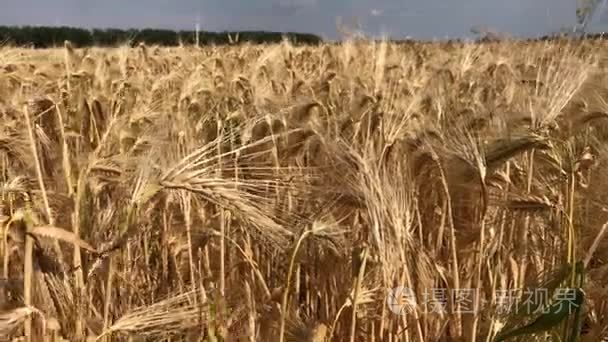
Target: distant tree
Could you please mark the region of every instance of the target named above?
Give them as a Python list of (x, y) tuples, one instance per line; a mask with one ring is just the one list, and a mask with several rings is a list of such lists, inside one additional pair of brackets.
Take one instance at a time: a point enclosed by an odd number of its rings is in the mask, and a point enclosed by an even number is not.
[(478, 41), (484, 42), (488, 42), (497, 41), (507, 38), (507, 36), (496, 31), (486, 26), (482, 25), (476, 25), (478, 26), (473, 26), (470, 30), (473, 34), (478, 36)]
[[(190, 45), (195, 43), (196, 37), (196, 31), (175, 31), (163, 29), (130, 29), (126, 30), (116, 29), (94, 29), (90, 30), (69, 27), (19, 26), (0, 26), (0, 43), (6, 42), (21, 46), (32, 46), (38, 48), (44, 48), (61, 45), (64, 41), (69, 40), (75, 47), (95, 46), (113, 46), (129, 42), (136, 44), (143, 42), (150, 45), (175, 46), (182, 44)], [(287, 33), (258, 31), (241, 31), (237, 32), (200, 32), (200, 45), (212, 44), (221, 45), (230, 43), (228, 35), (239, 38), (235, 43), (275, 43), (287, 38), (295, 44), (318, 44), (323, 41), (318, 35), (288, 32)]]

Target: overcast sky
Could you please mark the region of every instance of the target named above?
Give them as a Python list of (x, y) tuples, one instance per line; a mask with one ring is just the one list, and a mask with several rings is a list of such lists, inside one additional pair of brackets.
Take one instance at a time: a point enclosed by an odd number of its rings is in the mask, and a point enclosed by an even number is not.
[[(145, 27), (179, 29), (193, 29), (196, 18), (199, 14), (202, 29), (214, 31), (251, 29), (256, 30), (309, 32), (319, 34), (332, 40), (338, 37), (336, 30), (336, 18), (359, 18), (365, 32), (371, 35), (385, 33), (395, 37), (409, 36), (423, 39), (467, 36), (472, 26), (487, 26), (496, 31), (505, 32), (518, 36), (535, 36), (557, 31), (562, 27), (574, 24), (576, 0), (0, 0), (0, 25), (64, 25), (90, 28), (94, 27), (137, 28)], [(595, 24), (595, 30), (608, 26)]]

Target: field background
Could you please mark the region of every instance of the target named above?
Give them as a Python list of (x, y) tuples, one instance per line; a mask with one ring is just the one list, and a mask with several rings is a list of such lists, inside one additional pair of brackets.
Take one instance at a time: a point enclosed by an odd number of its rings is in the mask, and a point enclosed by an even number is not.
[[(585, 298), (579, 321), (583, 341), (596, 342), (608, 337), (608, 242), (603, 238), (608, 220), (607, 176), (608, 138), (608, 78), (604, 40), (472, 43), (396, 43), (350, 40), (340, 44), (307, 47), (288, 44), (163, 48), (151, 46), (75, 49), (67, 42), (64, 48), (41, 50), (0, 47), (0, 220), (2, 224), (0, 306), (0, 336), (75, 340), (174, 341), (491, 341), (495, 336), (529, 323), (539, 314), (501, 313), (499, 293), (513, 289), (549, 289), (583, 286)], [(444, 313), (429, 310), (423, 301), (432, 289), (475, 289), (484, 302), (473, 307), (475, 313), (459, 312), (450, 300)], [(573, 316), (560, 326), (524, 336), (525, 342), (576, 335), (577, 318)], [(399, 286), (411, 288), (417, 302), (401, 302), (402, 316), (391, 311), (386, 298)], [(577, 262), (584, 265), (584, 285), (570, 266)]]

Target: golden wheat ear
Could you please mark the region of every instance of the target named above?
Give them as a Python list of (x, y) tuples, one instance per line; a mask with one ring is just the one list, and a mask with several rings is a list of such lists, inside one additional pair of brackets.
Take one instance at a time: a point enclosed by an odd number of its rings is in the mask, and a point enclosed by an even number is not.
[(31, 229), (28, 233), (38, 236), (50, 238), (63, 241), (74, 245), (87, 250), (94, 253), (98, 253), (98, 251), (87, 242), (80, 238), (72, 232), (56, 227), (46, 225), (44, 226), (38, 226)]
[(25, 320), (35, 314), (39, 315), (44, 320), (44, 314), (34, 307), (29, 307), (25, 306), (10, 310), (0, 313), (0, 336), (10, 336), (18, 326), (22, 325)]
[(544, 149), (548, 147), (547, 140), (539, 136), (533, 134), (505, 140), (499, 140), (489, 144), (485, 148), (486, 151), (485, 156), (486, 162), (489, 168), (495, 168), (501, 165), (501, 164), (517, 155), (535, 148), (539, 148)]

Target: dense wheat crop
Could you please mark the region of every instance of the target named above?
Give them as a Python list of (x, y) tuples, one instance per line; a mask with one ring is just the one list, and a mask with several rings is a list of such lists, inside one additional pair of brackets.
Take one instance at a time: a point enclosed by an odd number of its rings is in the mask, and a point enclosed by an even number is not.
[[(604, 41), (506, 42), (482, 44), (401, 44), (352, 40), (340, 44), (305, 47), (284, 44), (171, 49), (144, 46), (81, 50), (70, 47), (50, 50), (0, 49), (0, 206), (1, 238), (0, 339), (134, 341), (489, 341), (506, 335), (543, 315), (541, 305), (563, 303), (570, 287), (584, 289), (569, 300), (582, 304), (553, 326), (547, 325), (512, 340), (541, 341), (581, 335), (583, 341), (598, 341), (608, 336), (608, 237), (604, 238), (608, 220), (608, 72)], [(545, 304), (525, 299), (531, 293), (547, 295)], [(516, 304), (505, 310), (505, 298)]]

